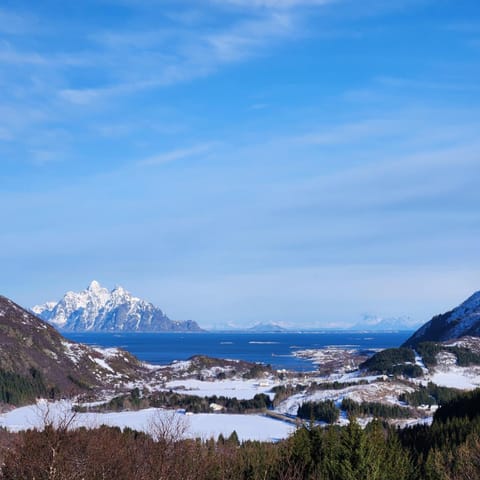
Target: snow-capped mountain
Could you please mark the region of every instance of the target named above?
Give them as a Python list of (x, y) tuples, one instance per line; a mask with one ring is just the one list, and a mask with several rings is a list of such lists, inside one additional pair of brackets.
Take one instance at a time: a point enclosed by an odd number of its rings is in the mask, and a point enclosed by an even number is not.
[(381, 331), (396, 331), (409, 330), (411, 331), (419, 327), (421, 323), (408, 317), (392, 317), (386, 318), (374, 315), (364, 315), (363, 319), (355, 324), (349, 329), (356, 330)]
[(475, 293), (459, 306), (448, 312), (435, 316), (418, 330), (405, 342), (404, 346), (414, 346), (419, 343), (425, 341), (445, 341), (453, 339), (457, 339), (465, 336), (480, 337), (480, 291)]
[(110, 291), (102, 286), (96, 281), (92, 281), (88, 288), (80, 292), (67, 292), (59, 302), (48, 302), (42, 305), (33, 306), (32, 310), (38, 317), (48, 322), (61, 330), (68, 331), (119, 331), (128, 332), (189, 331), (202, 331), (195, 321), (173, 321), (166, 316), (160, 308), (133, 295), (119, 285)]

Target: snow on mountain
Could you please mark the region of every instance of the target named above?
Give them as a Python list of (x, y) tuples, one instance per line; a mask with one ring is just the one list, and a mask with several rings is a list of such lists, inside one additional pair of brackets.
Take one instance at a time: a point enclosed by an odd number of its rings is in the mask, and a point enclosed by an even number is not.
[(461, 338), (467, 336), (480, 337), (480, 291), (475, 293), (459, 306), (448, 312), (435, 316), (418, 330), (405, 342), (405, 346), (413, 346), (422, 341), (444, 341)]
[(173, 321), (164, 314), (161, 309), (152, 304), (132, 295), (121, 286), (117, 286), (111, 291), (101, 286), (95, 279), (86, 289), (80, 292), (67, 292), (59, 302), (48, 302), (42, 305), (33, 306), (32, 310), (37, 316), (62, 330), (69, 331), (137, 331), (149, 332), (162, 331), (201, 331), (195, 321)]
[(362, 320), (351, 327), (350, 329), (357, 330), (380, 331), (389, 331), (412, 330), (419, 327), (419, 322), (407, 317), (396, 317), (386, 318), (374, 315), (364, 315)]
[[(67, 340), (57, 330), (7, 298), (0, 295), (0, 370), (8, 381), (3, 382), (3, 401), (13, 404), (20, 404), (26, 401), (34, 400), (37, 395), (68, 396), (88, 391), (90, 394), (94, 391), (115, 386), (150, 377), (148, 368), (127, 352), (117, 349), (100, 349)], [(17, 380), (8, 382), (9, 375), (13, 375)]]

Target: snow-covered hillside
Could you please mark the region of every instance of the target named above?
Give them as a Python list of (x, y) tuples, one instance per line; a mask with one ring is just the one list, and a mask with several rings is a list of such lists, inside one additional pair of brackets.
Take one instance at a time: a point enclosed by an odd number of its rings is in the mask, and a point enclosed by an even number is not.
[(414, 346), (423, 341), (444, 341), (469, 336), (480, 337), (480, 291), (475, 293), (459, 306), (452, 310), (443, 314), (435, 316), (418, 330), (405, 342), (405, 346)]
[(102, 286), (96, 281), (92, 281), (88, 288), (80, 292), (67, 292), (59, 302), (48, 302), (42, 305), (33, 306), (32, 310), (37, 316), (62, 330), (69, 331), (141, 331), (145, 332), (164, 331), (200, 331), (199, 326), (193, 321), (173, 321), (166, 316), (160, 308), (133, 295), (119, 285), (110, 291)]

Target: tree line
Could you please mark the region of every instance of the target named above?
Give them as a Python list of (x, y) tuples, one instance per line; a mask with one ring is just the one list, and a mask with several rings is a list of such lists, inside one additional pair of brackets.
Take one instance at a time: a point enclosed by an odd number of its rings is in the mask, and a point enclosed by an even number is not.
[(125, 479), (152, 480), (180, 478), (184, 480), (468, 480), (480, 478), (480, 390), (454, 398), (437, 410), (432, 425), (419, 425), (399, 430), (377, 419), (362, 429), (352, 416), (347, 426), (316, 427), (308, 423), (295, 431), (288, 439), (273, 444), (249, 441), (240, 443), (236, 434), (218, 439), (180, 439), (182, 429), (177, 425), (165, 423), (156, 425), (149, 434), (104, 426), (94, 429), (69, 429), (67, 423), (55, 426), (48, 423), (42, 431), (30, 430), (16, 434), (0, 431), (0, 478), (7, 480), (67, 480), (85, 479), (94, 480)]

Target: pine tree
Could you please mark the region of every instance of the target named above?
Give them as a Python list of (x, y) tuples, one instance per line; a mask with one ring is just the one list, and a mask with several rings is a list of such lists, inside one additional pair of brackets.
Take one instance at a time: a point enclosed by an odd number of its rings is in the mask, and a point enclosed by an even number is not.
[(351, 417), (348, 426), (342, 430), (341, 447), (341, 457), (340, 470), (342, 480), (372, 480), (370, 466), (374, 459), (365, 433), (358, 424), (355, 418)]
[(241, 445), (240, 444), (239, 438), (237, 432), (234, 430), (228, 438), (227, 441), (230, 444), (237, 446)]

